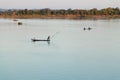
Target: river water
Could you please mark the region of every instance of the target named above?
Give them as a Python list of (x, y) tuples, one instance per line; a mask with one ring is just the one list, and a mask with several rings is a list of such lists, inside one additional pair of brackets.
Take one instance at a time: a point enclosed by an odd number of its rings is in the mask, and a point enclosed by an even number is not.
[[(120, 19), (108, 20), (78, 20), (56, 19), (19, 19), (18, 21), (22, 22), (24, 24), (22, 25), (17, 25), (17, 22), (16, 22), (11, 19), (0, 19), (0, 80), (120, 80)], [(48, 36), (52, 37), (50, 42), (32, 42), (31, 40), (32, 38), (41, 39), (47, 39)], [(89, 30), (88, 29), (89, 27), (93, 28)], [(83, 29), (86, 28), (86, 30)]]

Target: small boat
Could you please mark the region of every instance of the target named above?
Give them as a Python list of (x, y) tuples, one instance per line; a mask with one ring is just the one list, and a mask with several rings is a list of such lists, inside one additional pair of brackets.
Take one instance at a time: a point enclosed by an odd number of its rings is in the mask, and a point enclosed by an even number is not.
[(49, 37), (45, 40), (43, 39), (34, 39), (36, 38), (30, 40), (34, 41), (32, 42), (39, 41), (50, 41), (50, 36), (47, 36)]
[(18, 22), (18, 25), (22, 25), (22, 22)]
[(38, 41), (49, 41), (51, 40), (47, 40), (35, 39), (31, 39), (33, 42)]
[(19, 21), (16, 19), (12, 20), (15, 21)]

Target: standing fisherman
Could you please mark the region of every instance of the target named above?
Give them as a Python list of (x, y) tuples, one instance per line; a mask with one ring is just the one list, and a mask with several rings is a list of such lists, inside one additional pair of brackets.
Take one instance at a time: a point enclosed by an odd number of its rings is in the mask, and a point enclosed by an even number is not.
[(50, 36), (48, 36), (47, 40), (50, 41)]

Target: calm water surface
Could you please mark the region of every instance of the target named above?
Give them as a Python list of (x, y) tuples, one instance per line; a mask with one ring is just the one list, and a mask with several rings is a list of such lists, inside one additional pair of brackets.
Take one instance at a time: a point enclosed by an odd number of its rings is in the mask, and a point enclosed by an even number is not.
[[(12, 19), (0, 19), (0, 80), (120, 80), (120, 19), (110, 20), (73, 20), (45, 19), (19, 19), (19, 21), (23, 22), (23, 25), (18, 26), (16, 21), (15, 23)], [(32, 38), (46, 39), (49, 36), (51, 36), (51, 39), (50, 43), (46, 42), (32, 42), (31, 39)], [(92, 29), (90, 30), (83, 30), (84, 27), (89, 28), (87, 27), (92, 27)]]

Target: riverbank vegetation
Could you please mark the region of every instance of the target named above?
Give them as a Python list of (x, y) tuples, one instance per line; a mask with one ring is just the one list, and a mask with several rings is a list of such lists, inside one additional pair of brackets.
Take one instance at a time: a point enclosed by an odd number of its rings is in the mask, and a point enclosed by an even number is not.
[(43, 18), (47, 19), (51, 18), (49, 19), (53, 18), (58, 19), (56, 18), (61, 19), (65, 19), (63, 18), (68, 19), (107, 19), (116, 18), (120, 18), (120, 9), (118, 7), (114, 8), (108, 7), (110, 8), (106, 8), (98, 10), (97, 8), (89, 9), (91, 10), (79, 9), (70, 9), (72, 8), (65, 10), (66, 9), (53, 10), (48, 8), (42, 9), (30, 9), (32, 10), (28, 9), (21, 9), (17, 10), (15, 9), (11, 9), (3, 11), (0, 11), (0, 18)]

